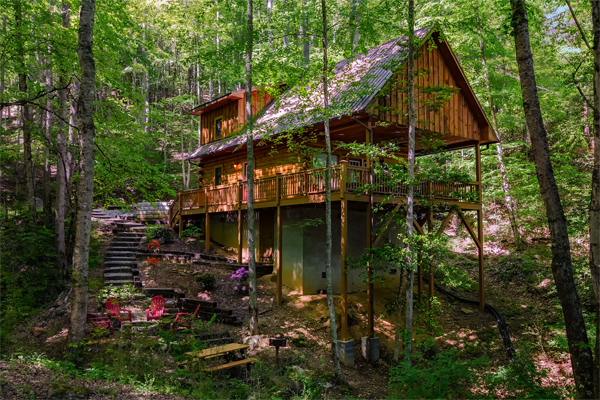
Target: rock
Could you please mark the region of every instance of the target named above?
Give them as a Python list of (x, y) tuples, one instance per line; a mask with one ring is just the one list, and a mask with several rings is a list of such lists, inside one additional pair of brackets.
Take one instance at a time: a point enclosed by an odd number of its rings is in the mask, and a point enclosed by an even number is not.
[(474, 312), (474, 311), (469, 309), (463, 308), (461, 308), (461, 311), (466, 314), (473, 314)]
[(46, 332), (46, 329), (39, 327), (34, 327), (32, 332), (34, 337), (37, 337), (41, 335)]
[(62, 399), (66, 400), (77, 399), (87, 399), (90, 394), (90, 389), (83, 387), (71, 386), (63, 384), (56, 383), (52, 383), (52, 386), (48, 393), (48, 399)]

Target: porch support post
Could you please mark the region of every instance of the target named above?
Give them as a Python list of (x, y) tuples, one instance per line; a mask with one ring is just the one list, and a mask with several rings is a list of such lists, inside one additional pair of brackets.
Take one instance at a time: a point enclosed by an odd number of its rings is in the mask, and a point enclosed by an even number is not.
[(207, 210), (205, 214), (205, 251), (208, 252), (210, 251), (210, 215)]
[(478, 249), (479, 275), (479, 308), (480, 312), (484, 312), (485, 306), (484, 283), (484, 260), (483, 256), (484, 248), (483, 222), (482, 207), (482, 191), (481, 156), (481, 145), (479, 141), (475, 147), (476, 163), (476, 177), (478, 184), (478, 190), (479, 206), (477, 210), (478, 237), (479, 245)]
[(242, 204), (243, 186), (241, 178), (238, 182), (238, 248), (237, 263), (242, 265), (243, 245), (243, 225)]
[[(431, 262), (430, 264), (429, 275), (429, 284), (428, 282), (429, 290), (429, 295), (430, 299), (432, 299), (434, 295), (434, 268)], [(433, 231), (433, 210), (432, 206), (429, 206), (428, 209), (427, 214), (427, 218), (428, 234), (431, 234)], [(431, 300), (429, 306), (431, 307)]]
[(348, 294), (347, 285), (347, 268), (346, 263), (348, 239), (348, 209), (347, 211), (348, 204), (346, 199), (340, 200), (341, 206), (341, 306), (342, 310), (341, 317), (341, 341), (346, 341), (348, 337), (347, 324), (347, 292)]
[[(372, 265), (371, 267), (370, 263), (367, 267), (367, 282), (368, 312), (368, 320), (369, 334), (373, 339), (375, 336), (374, 323), (374, 296), (373, 273)], [(366, 239), (367, 237), (366, 246), (368, 250), (372, 247), (372, 235), (373, 217), (372, 213), (374, 200), (372, 190), (369, 190), (369, 202), (367, 206), (366, 227), (367, 225), (366, 234)], [(373, 135), (371, 125), (371, 118), (368, 119), (366, 132), (366, 144), (373, 144)], [(369, 169), (368, 176), (369, 185), (373, 185), (373, 167), (371, 158), (367, 156), (367, 168)]]
[(277, 292), (276, 296), (278, 306), (282, 305), (282, 275), (283, 271), (282, 266), (282, 233), (281, 202), (281, 193), (282, 195), (281, 186), (281, 172), (277, 172), (277, 178), (276, 187), (277, 191), (276, 196), (276, 202), (277, 206), (276, 211), (276, 226), (277, 232), (276, 257), (277, 279)]

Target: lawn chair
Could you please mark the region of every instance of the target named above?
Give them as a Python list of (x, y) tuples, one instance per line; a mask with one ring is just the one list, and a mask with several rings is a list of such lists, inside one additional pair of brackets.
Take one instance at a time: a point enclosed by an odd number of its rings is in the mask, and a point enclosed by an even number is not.
[(199, 304), (193, 314), (187, 313), (178, 313), (173, 323), (172, 328), (173, 330), (177, 330), (179, 324), (180, 325), (184, 325), (188, 327), (189, 329), (191, 326), (191, 322), (196, 319), (196, 316), (198, 312), (201, 307), (201, 304)]
[(164, 311), (165, 303), (165, 299), (161, 296), (155, 296), (151, 301), (150, 308), (145, 310), (147, 318), (147, 321), (157, 320), (160, 319)]
[[(106, 299), (105, 304), (108, 314), (113, 318), (118, 319), (120, 323), (127, 320), (132, 323), (132, 312), (129, 310), (120, 308), (118, 299), (114, 297), (110, 297)], [(123, 316), (120, 314), (126, 312), (129, 314), (127, 316)]]
[(96, 329), (103, 330), (108, 330), (111, 335), (114, 334), (114, 331), (109, 317), (100, 317), (94, 316), (90, 314), (87, 314), (87, 318), (89, 322), (91, 322)]

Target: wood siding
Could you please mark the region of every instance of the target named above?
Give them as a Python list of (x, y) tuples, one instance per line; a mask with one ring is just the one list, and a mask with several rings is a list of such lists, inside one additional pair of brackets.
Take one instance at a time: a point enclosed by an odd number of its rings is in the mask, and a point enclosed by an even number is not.
[[(438, 44), (438, 48), (430, 48), (427, 42), (417, 53), (415, 68), (417, 75), (415, 82), (415, 103), (417, 122), (417, 129), (428, 130), (444, 135), (451, 135), (466, 139), (479, 140), (480, 136), (479, 124), (465, 97), (465, 93), (469, 88), (454, 76), (439, 48), (442, 44)], [(407, 93), (401, 89), (406, 87), (407, 66), (401, 72), (394, 75), (390, 81), (390, 89), (387, 94), (379, 97), (376, 101), (379, 107), (376, 112), (379, 119), (401, 125), (407, 125), (408, 116)], [(428, 89), (437, 86), (459, 87), (460, 91), (452, 96), (448, 102), (437, 112), (426, 105), (432, 98), (431, 94), (426, 93)]]
[[(226, 137), (238, 131), (246, 123), (245, 96), (243, 92), (242, 99), (234, 100), (223, 106), (202, 114), (201, 119), (202, 132), (201, 135), (201, 144), (206, 144), (219, 139), (215, 137), (215, 122), (216, 118), (223, 117), (222, 137)], [(252, 110), (254, 116), (261, 111), (273, 100), (273, 96), (263, 89), (255, 89), (252, 93)]]
[[(279, 172), (283, 174), (291, 174), (312, 168), (312, 160), (304, 160), (296, 155), (290, 153), (286, 145), (278, 145), (274, 149), (270, 146), (265, 146), (255, 147), (254, 153), (255, 161), (255, 178), (257, 179), (275, 176)], [(225, 155), (221, 155), (217, 157), (207, 157), (201, 161), (200, 166), (202, 168), (201, 175), (202, 182), (198, 182), (199, 186), (210, 185), (215, 185), (215, 168), (222, 167), (222, 185), (235, 183), (242, 178), (243, 164), (247, 161), (246, 149), (244, 148)], [(339, 151), (332, 153), (337, 155), (339, 161), (347, 155)], [(316, 143), (315, 148), (319, 147)]]

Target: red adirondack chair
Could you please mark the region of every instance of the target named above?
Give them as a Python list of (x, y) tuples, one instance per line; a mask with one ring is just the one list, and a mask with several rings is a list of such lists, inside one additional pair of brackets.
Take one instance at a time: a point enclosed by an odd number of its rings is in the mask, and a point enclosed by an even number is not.
[[(120, 308), (118, 299), (114, 297), (106, 298), (105, 305), (108, 313), (111, 317), (119, 320), (120, 322), (128, 320), (128, 321), (132, 322), (132, 312), (129, 310)], [(123, 316), (120, 314), (125, 312), (129, 314), (127, 316)]]
[(160, 319), (164, 311), (165, 303), (165, 299), (161, 296), (155, 296), (151, 301), (150, 308), (145, 310), (147, 318), (147, 321), (157, 320)]
[(92, 323), (94, 327), (95, 327), (100, 330), (108, 330), (111, 335), (114, 334), (114, 331), (109, 317), (96, 317), (89, 314), (87, 314), (87, 317), (88, 321)]
[(193, 314), (187, 313), (178, 313), (172, 326), (172, 329), (175, 330), (177, 329), (178, 325), (185, 325), (189, 327), (190, 327), (191, 323), (196, 317), (197, 313), (201, 307), (201, 304), (199, 304)]

